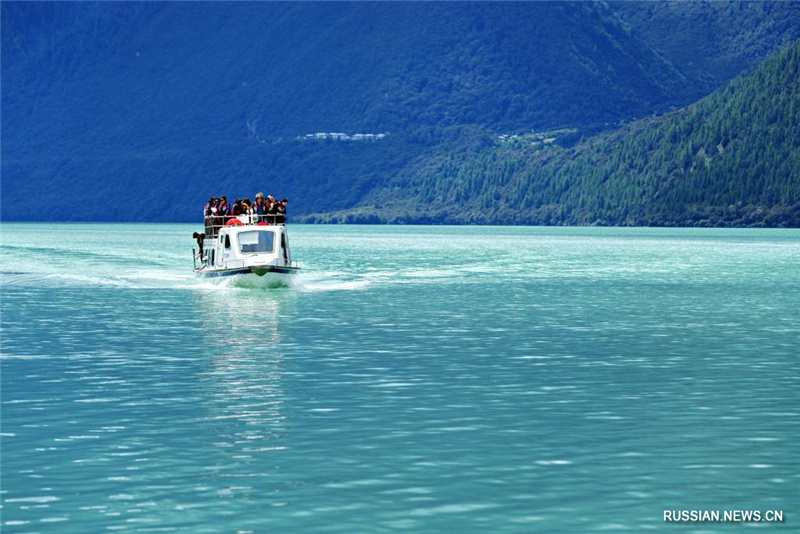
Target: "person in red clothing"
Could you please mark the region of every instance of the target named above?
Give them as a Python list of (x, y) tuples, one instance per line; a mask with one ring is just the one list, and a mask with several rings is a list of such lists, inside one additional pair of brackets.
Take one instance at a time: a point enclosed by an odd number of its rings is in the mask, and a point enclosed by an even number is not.
[(286, 213), (288, 201), (289, 199), (285, 198), (275, 204), (277, 205), (276, 209), (276, 224), (285, 224), (286, 220)]

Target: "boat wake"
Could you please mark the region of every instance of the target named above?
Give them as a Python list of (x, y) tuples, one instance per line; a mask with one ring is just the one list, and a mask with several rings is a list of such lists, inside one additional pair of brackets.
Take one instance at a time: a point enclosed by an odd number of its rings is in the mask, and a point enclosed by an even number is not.
[(339, 291), (354, 291), (367, 289), (371, 284), (367, 281), (362, 280), (360, 281), (325, 281), (302, 283), (298, 283), (296, 287), (300, 292), (316, 292)]
[(85, 274), (59, 273), (5, 272), (0, 274), (0, 282), (3, 286), (22, 287), (118, 287), (122, 288), (129, 287), (134, 287), (136, 285), (119, 278), (99, 276)]

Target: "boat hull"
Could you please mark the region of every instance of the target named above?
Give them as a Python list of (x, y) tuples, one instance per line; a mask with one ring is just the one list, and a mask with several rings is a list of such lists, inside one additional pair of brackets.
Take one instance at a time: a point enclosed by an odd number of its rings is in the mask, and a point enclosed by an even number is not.
[(228, 285), (238, 287), (267, 288), (290, 287), (299, 269), (295, 267), (248, 267), (244, 268), (211, 270), (203, 269), (196, 271), (197, 276), (205, 281), (221, 285)]

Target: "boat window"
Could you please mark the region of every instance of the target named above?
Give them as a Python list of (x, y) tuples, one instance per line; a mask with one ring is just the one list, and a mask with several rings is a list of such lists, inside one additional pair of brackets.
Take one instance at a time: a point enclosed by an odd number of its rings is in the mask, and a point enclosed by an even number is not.
[(231, 248), (230, 235), (226, 234), (225, 237), (224, 245), (225, 249), (229, 249)]
[(274, 240), (275, 234), (271, 231), (247, 231), (238, 234), (240, 253), (270, 253), (274, 251)]

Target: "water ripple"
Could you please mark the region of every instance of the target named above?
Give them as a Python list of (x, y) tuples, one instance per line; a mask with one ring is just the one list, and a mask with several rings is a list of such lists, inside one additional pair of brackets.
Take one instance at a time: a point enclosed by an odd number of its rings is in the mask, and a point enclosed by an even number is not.
[[(3, 531), (100, 532), (106, 530), (193, 532), (377, 532), (399, 530), (434, 532), (574, 532), (675, 530), (663, 521), (663, 509), (795, 509), (797, 480), (800, 323), (795, 307), (800, 298), (800, 237), (797, 233), (595, 229), (304, 227), (292, 229), (293, 251), (307, 266), (296, 289), (264, 290), (202, 286), (190, 275), (190, 258), (178, 253), (193, 229), (182, 225), (153, 226), (154, 244), (164, 253), (157, 262), (137, 262), (141, 245), (129, 240), (131, 227), (89, 228), (75, 254), (61, 254), (51, 235), (36, 225), (3, 226), (2, 316)], [(36, 265), (9, 266), (4, 258), (7, 246), (28, 246)], [(103, 245), (119, 233), (120, 245)]]

